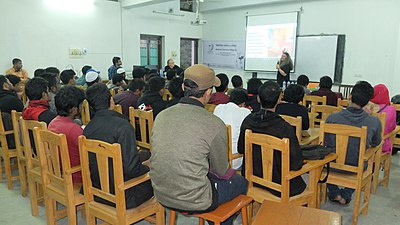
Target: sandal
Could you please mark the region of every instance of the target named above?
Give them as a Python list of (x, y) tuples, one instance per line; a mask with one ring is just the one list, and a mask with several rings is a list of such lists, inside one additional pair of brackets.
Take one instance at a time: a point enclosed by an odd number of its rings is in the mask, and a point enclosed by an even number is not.
[[(334, 196), (336, 197), (334, 198), (329, 197), (329, 200), (334, 203), (337, 204), (342, 205), (344, 206), (349, 204), (351, 200), (348, 200), (341, 197), (341, 195), (336, 195), (338, 196)], [(344, 200), (344, 204), (342, 201), (340, 200)]]

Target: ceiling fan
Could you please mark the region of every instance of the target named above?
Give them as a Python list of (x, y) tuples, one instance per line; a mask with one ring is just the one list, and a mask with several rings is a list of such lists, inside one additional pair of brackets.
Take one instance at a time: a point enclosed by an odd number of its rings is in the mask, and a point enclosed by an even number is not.
[(199, 9), (200, 3), (217, 2), (222, 2), (219, 0), (185, 0), (181, 0), (181, 4), (185, 3), (186, 4), (189, 6), (191, 6), (193, 3), (194, 10), (196, 14), (195, 20), (193, 21), (191, 21), (191, 25), (196, 26), (202, 25), (206, 25), (207, 24), (207, 20), (201, 19), (199, 13)]

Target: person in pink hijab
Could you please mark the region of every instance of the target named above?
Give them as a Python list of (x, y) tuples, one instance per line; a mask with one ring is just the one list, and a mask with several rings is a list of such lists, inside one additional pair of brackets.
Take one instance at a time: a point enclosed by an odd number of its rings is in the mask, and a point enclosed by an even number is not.
[[(374, 87), (374, 96), (370, 101), (376, 104), (375, 108), (377, 113), (386, 113), (386, 124), (384, 130), (384, 134), (385, 134), (389, 133), (395, 129), (396, 125), (396, 110), (394, 106), (391, 106), (389, 94), (389, 92), (387, 88), (384, 84), (379, 84)], [(389, 138), (387, 138), (384, 142), (382, 149), (383, 154), (384, 153), (391, 153), (392, 151), (392, 143), (391, 143)]]

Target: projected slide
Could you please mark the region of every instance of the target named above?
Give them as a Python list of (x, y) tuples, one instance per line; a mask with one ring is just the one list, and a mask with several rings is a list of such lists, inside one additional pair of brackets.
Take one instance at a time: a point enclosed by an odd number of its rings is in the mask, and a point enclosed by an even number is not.
[(294, 61), (296, 45), (297, 15), (297, 13), (287, 13), (285, 14), (278, 14), (248, 17), (246, 33), (246, 47), (245, 70), (249, 70), (272, 71), (276, 70), (275, 65), (280, 58), (283, 52), (288, 52)]

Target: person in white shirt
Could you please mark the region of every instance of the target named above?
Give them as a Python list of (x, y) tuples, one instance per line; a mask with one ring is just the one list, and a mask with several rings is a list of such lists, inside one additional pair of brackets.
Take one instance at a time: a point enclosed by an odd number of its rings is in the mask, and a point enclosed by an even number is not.
[[(218, 116), (224, 123), (231, 126), (232, 136), (232, 154), (238, 153), (237, 144), (240, 132), (240, 128), (243, 121), (251, 112), (249, 109), (245, 108), (245, 103), (247, 99), (247, 94), (245, 90), (240, 89), (236, 89), (231, 92), (229, 103), (225, 104), (221, 104), (217, 105), (214, 111), (214, 115)], [(240, 169), (242, 164), (242, 158), (238, 158), (233, 160), (232, 164), (232, 168), (236, 170)]]

